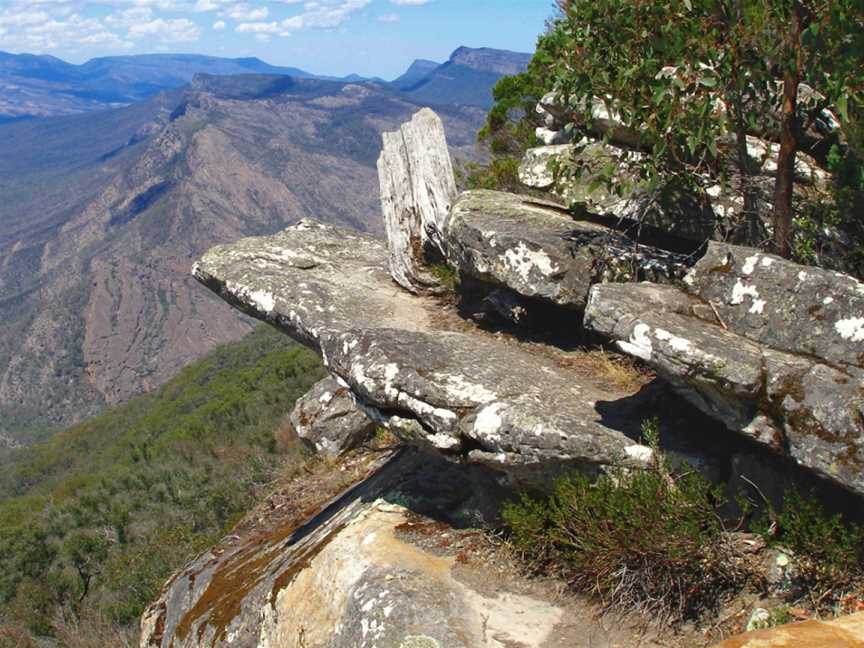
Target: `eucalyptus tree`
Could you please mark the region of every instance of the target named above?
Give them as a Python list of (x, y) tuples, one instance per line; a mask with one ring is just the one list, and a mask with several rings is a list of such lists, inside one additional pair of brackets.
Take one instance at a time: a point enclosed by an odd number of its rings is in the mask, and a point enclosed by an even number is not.
[[(750, 174), (747, 135), (770, 133), (781, 141), (773, 199), (773, 242), (779, 254), (791, 255), (792, 205), (795, 159), (801, 143), (801, 133), (826, 109), (833, 108), (846, 121), (851, 107), (860, 106), (864, 92), (864, 0), (560, 0), (561, 17), (553, 27), (560, 40), (554, 78), (555, 89), (574, 106), (591, 106), (600, 99), (609, 113), (638, 133), (640, 147), (653, 154), (641, 158), (641, 178), (648, 188), (670, 178), (698, 187), (704, 177), (723, 175), (723, 145), (732, 144), (740, 178), (746, 224), (744, 239), (753, 244), (760, 242), (762, 218), (758, 215)], [(798, 108), (798, 93), (803, 82), (818, 90), (819, 101), (805, 114)], [(779, 134), (774, 117), (779, 107)]]

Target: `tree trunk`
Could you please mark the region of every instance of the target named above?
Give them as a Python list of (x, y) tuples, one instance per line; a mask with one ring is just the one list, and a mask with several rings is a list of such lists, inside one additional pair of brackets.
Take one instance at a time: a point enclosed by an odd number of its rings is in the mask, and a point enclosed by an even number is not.
[(794, 58), (785, 69), (783, 81), (783, 102), (781, 112), (781, 139), (777, 165), (777, 174), (773, 197), (773, 208), (772, 219), (774, 231), (774, 246), (777, 253), (786, 258), (791, 257), (792, 246), (793, 196), (795, 160), (798, 147), (799, 131), (797, 111), (797, 102), (798, 90), (801, 77), (801, 35), (804, 28), (805, 14), (802, 6), (796, 1), (795, 14), (795, 22), (790, 35), (790, 56)]
[(777, 174), (773, 197), (773, 212), (772, 217), (774, 232), (774, 246), (777, 253), (786, 258), (791, 257), (794, 175), (795, 161), (798, 144), (797, 131), (797, 106), (798, 78), (796, 73), (791, 70), (784, 74), (784, 91), (781, 130), (781, 140), (777, 166)]
[(736, 91), (734, 100), (737, 162), (740, 181), (740, 187), (743, 200), (743, 213), (746, 230), (738, 235), (746, 245), (758, 246), (764, 241), (764, 229), (758, 207), (758, 201), (751, 175), (751, 163), (747, 146), (747, 128), (743, 112), (744, 110), (740, 87)]
[(733, 0), (732, 15), (729, 26), (729, 36), (732, 46), (731, 86), (729, 91), (731, 95), (735, 129), (737, 166), (740, 180), (740, 189), (743, 202), (742, 222), (735, 223), (734, 240), (749, 246), (759, 246), (765, 240), (765, 231), (758, 207), (758, 199), (752, 179), (752, 167), (747, 146), (747, 128), (744, 97), (746, 82), (742, 80), (741, 73), (746, 65), (742, 48), (743, 33), (745, 28), (742, 10), (742, 0)]

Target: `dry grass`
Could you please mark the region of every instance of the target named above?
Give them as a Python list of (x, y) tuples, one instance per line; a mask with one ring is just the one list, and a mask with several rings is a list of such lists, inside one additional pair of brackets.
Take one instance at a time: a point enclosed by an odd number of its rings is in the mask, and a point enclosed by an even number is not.
[(648, 382), (654, 376), (649, 370), (631, 358), (608, 352), (602, 349), (578, 352), (572, 355), (572, 360), (568, 359), (570, 366), (580, 372), (592, 377), (595, 382), (625, 391), (632, 392), (636, 391)]

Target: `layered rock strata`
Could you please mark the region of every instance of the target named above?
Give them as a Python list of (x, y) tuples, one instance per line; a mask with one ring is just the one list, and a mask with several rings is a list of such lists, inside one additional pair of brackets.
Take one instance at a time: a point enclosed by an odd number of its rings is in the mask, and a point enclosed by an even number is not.
[(536, 298), (570, 309), (584, 308), (592, 284), (608, 281), (625, 281), (640, 278), (666, 282), (683, 276), (687, 269), (684, 257), (649, 246), (638, 244), (626, 236), (597, 223), (577, 220), (557, 206), (510, 193), (478, 190), (462, 193), (453, 207), (445, 237), (448, 261), (463, 275), (509, 289), (525, 297)]
[(850, 277), (829, 271), (801, 266), (775, 256), (727, 244), (711, 243), (707, 252), (684, 279), (686, 291), (643, 284), (594, 286), (586, 309), (585, 326), (616, 340), (620, 350), (646, 361), (700, 409), (722, 421), (729, 428), (749, 436), (807, 468), (860, 494), (864, 493), (864, 392), (864, 285)]
[[(431, 298), (413, 295), (395, 286), (388, 271), (387, 250), (379, 240), (349, 230), (306, 220), (273, 236), (247, 239), (211, 249), (195, 266), (192, 273), (200, 281), (250, 315), (274, 324), (296, 339), (320, 351), (327, 367), (363, 406), (405, 438), (451, 454), (463, 454), (474, 460), (503, 468), (561, 462), (613, 465), (640, 465), (650, 458), (650, 451), (633, 440), (639, 436), (639, 424), (648, 414), (626, 399), (628, 393), (600, 388), (560, 363), (554, 354), (467, 327), (462, 321), (448, 321), (440, 303)], [(599, 403), (622, 398), (621, 407), (601, 408)]]

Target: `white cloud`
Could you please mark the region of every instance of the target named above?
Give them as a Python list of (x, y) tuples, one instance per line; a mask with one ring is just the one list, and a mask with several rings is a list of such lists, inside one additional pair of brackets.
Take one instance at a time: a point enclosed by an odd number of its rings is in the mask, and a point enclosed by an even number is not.
[(105, 18), (105, 24), (111, 27), (128, 28), (140, 23), (150, 21), (153, 17), (153, 12), (151, 8), (147, 7), (134, 7), (110, 15)]
[(148, 22), (133, 25), (129, 28), (128, 36), (133, 39), (138, 39), (146, 37), (154, 37), (165, 43), (175, 43), (196, 41), (200, 36), (200, 29), (197, 24), (186, 18), (168, 19), (157, 18)]
[(218, 31), (224, 30), (226, 28), (226, 24), (224, 20), (219, 20), (212, 24), (212, 29)]
[(251, 22), (249, 23), (242, 23), (237, 26), (235, 31), (242, 33), (278, 33), (280, 30), (278, 23), (274, 22)]
[(378, 22), (389, 23), (398, 23), (400, 20), (399, 15), (394, 13), (390, 13), (388, 14), (384, 14), (378, 17)]
[(392, 4), (400, 6), (419, 6), (427, 4), (433, 0), (389, 0)]
[(224, 14), (237, 21), (250, 22), (262, 21), (269, 16), (269, 10), (265, 7), (253, 7), (246, 3), (241, 3), (232, 7)]
[(0, 11), (0, 33), (3, 37), (0, 48), (5, 49), (41, 53), (63, 47), (71, 50), (75, 50), (98, 46), (103, 48), (126, 49), (132, 44), (106, 27), (100, 20), (66, 12), (54, 17), (41, 10), (17, 9), (13, 8)]

